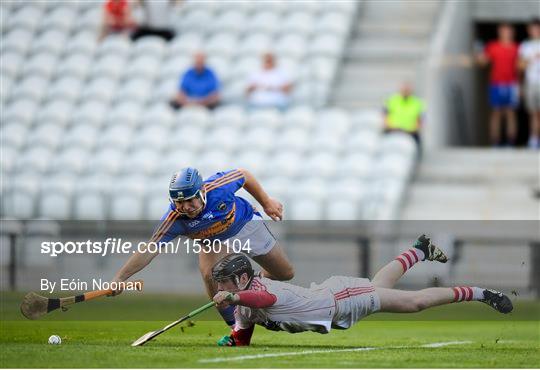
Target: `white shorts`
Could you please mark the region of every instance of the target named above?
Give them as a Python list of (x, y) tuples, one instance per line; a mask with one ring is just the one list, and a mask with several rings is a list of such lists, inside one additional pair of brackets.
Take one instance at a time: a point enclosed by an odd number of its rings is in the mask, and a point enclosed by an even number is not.
[(336, 309), (332, 323), (332, 328), (337, 329), (347, 329), (363, 318), (380, 310), (380, 300), (370, 279), (341, 276), (333, 276), (323, 282), (321, 286), (328, 288), (334, 296), (336, 305)]
[(276, 245), (277, 241), (263, 220), (261, 216), (254, 214), (252, 220), (246, 223), (242, 229), (234, 236), (228, 239), (231, 241), (240, 240), (242, 247), (248, 243), (251, 250), (247, 255), (253, 257), (264, 255), (270, 252), (272, 248)]

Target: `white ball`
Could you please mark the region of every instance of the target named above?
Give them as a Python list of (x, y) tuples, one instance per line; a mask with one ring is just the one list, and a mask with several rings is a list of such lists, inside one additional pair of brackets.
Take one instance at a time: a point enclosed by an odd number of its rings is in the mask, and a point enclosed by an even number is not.
[(48, 342), (49, 344), (56, 345), (60, 345), (62, 341), (61, 340), (60, 336), (57, 335), (53, 335), (49, 337)]

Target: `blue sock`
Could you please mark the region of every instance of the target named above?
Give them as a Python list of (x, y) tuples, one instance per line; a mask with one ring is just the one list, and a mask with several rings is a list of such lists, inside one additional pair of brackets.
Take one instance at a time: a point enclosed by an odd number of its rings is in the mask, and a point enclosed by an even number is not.
[(236, 305), (230, 305), (223, 309), (218, 309), (218, 311), (223, 318), (227, 325), (232, 327), (235, 323), (235, 318), (234, 313)]

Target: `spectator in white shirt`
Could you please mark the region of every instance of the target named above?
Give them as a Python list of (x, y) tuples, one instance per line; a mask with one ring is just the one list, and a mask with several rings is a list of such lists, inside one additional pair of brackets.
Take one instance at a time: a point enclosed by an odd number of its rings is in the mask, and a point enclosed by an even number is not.
[(521, 69), (525, 71), (525, 99), (530, 118), (530, 134), (528, 144), (529, 148), (540, 149), (540, 19), (533, 19), (528, 27), (529, 39), (525, 41), (520, 45), (519, 49), (520, 65)]
[(276, 108), (282, 110), (286, 109), (289, 105), (290, 101), (290, 95), (293, 85), (290, 76), (283, 70), (276, 66), (275, 58), (272, 53), (265, 53), (262, 57), (262, 69), (252, 75), (249, 79), (247, 89), (248, 105), (252, 108)]

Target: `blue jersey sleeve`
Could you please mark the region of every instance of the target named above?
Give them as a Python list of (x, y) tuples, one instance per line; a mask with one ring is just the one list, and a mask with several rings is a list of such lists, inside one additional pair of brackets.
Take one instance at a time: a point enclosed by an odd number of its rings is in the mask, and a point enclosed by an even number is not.
[(245, 182), (245, 178), (243, 174), (240, 170), (235, 169), (228, 171), (224, 172), (220, 172), (208, 178), (205, 182), (205, 190), (208, 192), (217, 189), (227, 192), (234, 193), (244, 186)]
[(168, 242), (174, 240), (177, 236), (182, 235), (183, 231), (181, 227), (178, 222), (174, 222), (180, 217), (180, 213), (175, 210), (171, 205), (166, 213), (162, 217), (157, 227), (156, 227), (150, 240), (150, 242), (157, 242), (155, 243)]

